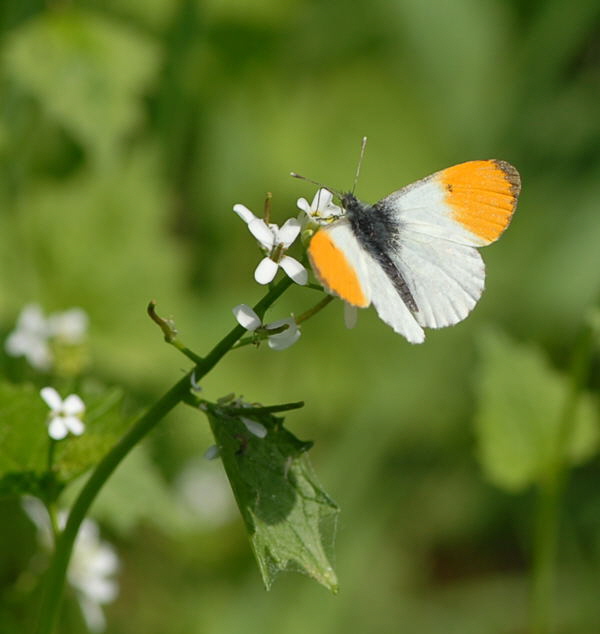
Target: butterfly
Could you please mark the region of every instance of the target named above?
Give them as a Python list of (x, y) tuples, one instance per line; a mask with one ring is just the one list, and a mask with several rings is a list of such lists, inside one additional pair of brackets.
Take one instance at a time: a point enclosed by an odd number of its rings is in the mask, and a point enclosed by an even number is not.
[(328, 225), (318, 229), (309, 242), (308, 255), (317, 278), (328, 292), (338, 296), (350, 305), (363, 308), (373, 304), (380, 318), (411, 343), (422, 343), (425, 338), (424, 328), (439, 328), (456, 324), (465, 318), (477, 303), (484, 289), (485, 267), (478, 249), (497, 240), (509, 224), (516, 207), (521, 185), (519, 172), (506, 161), (492, 159), (470, 161), (444, 169), (394, 192), (372, 205), (361, 202), (352, 193), (338, 194), (344, 213)]

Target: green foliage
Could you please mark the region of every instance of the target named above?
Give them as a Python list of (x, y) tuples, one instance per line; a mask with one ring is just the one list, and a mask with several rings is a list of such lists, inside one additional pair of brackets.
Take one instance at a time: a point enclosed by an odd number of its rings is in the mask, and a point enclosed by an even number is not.
[[(469, 383), (474, 362), (473, 335), (486, 322), (496, 323), (512, 336), (483, 355), (497, 360), (494, 377), (516, 398), (509, 400), (487, 385), (485, 444), (502, 487), (518, 491), (538, 477), (552, 452), (569, 382), (546, 362), (570, 356), (566, 345), (598, 289), (600, 148), (597, 0), (558, 1), (456, 0), (452, 3), (358, 1), (352, 4), (182, 0), (24, 1), (0, 3), (0, 329), (3, 341), (22, 305), (37, 300), (47, 312), (80, 305), (91, 317), (87, 370), (124, 389), (140, 407), (153, 402), (189, 365), (165, 344), (143, 311), (152, 297), (166, 316), (174, 316), (188, 346), (201, 355), (233, 322), (230, 307), (260, 297), (252, 276), (258, 254), (230, 206), (241, 201), (258, 212), (266, 190), (274, 191), (274, 222), (296, 212), (295, 199), (313, 195), (312, 187), (287, 177), (292, 169), (338, 188), (350, 188), (361, 136), (370, 138), (357, 193), (370, 202), (402, 185), (458, 161), (495, 157), (512, 161), (523, 174), (523, 195), (513, 223), (500, 242), (482, 252), (487, 266), (486, 292), (468, 321), (429, 335), (425, 346), (409, 346), (365, 310), (353, 332), (344, 330), (339, 302), (304, 326), (301, 341), (284, 354), (252, 349), (237, 350), (202, 383), (206, 394), (250, 393), (263, 402), (303, 398), (309, 405), (293, 419), (299, 435), (317, 440), (311, 459), (345, 513), (335, 548), (343, 590), (334, 600), (305, 579), (290, 574), (266, 594), (258, 582), (240, 522), (179, 524), (175, 483), (185, 463), (204, 452), (211, 433), (187, 407), (174, 411), (144, 447), (120, 466), (92, 509), (112, 533), (123, 561), (121, 596), (107, 610), (110, 632), (234, 634), (361, 631), (430, 634), (448, 630), (497, 633), (527, 631), (528, 550), (520, 498), (494, 494), (472, 467), (468, 425), (474, 410)], [(568, 477), (556, 630), (581, 634), (600, 630), (594, 579), (600, 567), (598, 461), (591, 460)], [(0, 390), (0, 455), (2, 492), (45, 492), (56, 483), (45, 479), (47, 409), (34, 388)], [(33, 543), (19, 527), (19, 504), (3, 506), (3, 551), (0, 561), (2, 628), (9, 634), (30, 631)], [(594, 449), (593, 431), (585, 421), (568, 444), (579, 464)], [(282, 301), (274, 317), (311, 308), (311, 295), (297, 288)], [(512, 353), (535, 379), (511, 377)], [(62, 620), (60, 634), (81, 634), (79, 622)], [(584, 383), (590, 395), (598, 390), (597, 372)], [(588, 418), (588, 396), (583, 396), (578, 417)], [(69, 457), (71, 438), (56, 449)], [(539, 413), (545, 399), (559, 409)], [(4, 416), (24, 431), (18, 439)], [(525, 392), (540, 389), (532, 404)], [(59, 500), (68, 503), (73, 483)]]
[(477, 388), (479, 405), (475, 419), (478, 439), (478, 453), (483, 469), (493, 483), (510, 491), (517, 491), (554, 475), (564, 462), (578, 464), (590, 458), (597, 450), (599, 429), (598, 402), (591, 394), (583, 394), (572, 419), (564, 420), (571, 383), (571, 379), (552, 368), (542, 351), (534, 345), (515, 343), (507, 335), (489, 331), (481, 340), (481, 361)]
[(45, 423), (48, 413), (48, 407), (42, 400), (32, 386), (16, 386), (1, 382), (0, 387), (0, 494), (39, 493), (43, 488), (43, 480), (47, 470), (47, 458), (49, 439)]
[(82, 389), (80, 393), (87, 405), (85, 434), (79, 437), (68, 436), (53, 446), (52, 468), (49, 469), (49, 454), (52, 442), (48, 435), (46, 423), (49, 412), (48, 407), (41, 398), (38, 391), (29, 385), (13, 385), (0, 382), (0, 495), (16, 495), (28, 493), (44, 498), (53, 499), (63, 486), (94, 465), (121, 435), (124, 428), (124, 421), (121, 412), (122, 393), (118, 390), (100, 392), (96, 389), (88, 391)]
[[(142, 444), (130, 453), (103, 489), (102, 494), (94, 505), (93, 516), (113, 531), (124, 536), (132, 536), (142, 523), (151, 524), (167, 534), (177, 532), (187, 527), (182, 510), (166, 480), (161, 475), (149, 454), (147, 444)], [(75, 485), (65, 498), (64, 502), (73, 501), (77, 493)]]
[[(331, 561), (338, 510), (336, 505), (317, 483), (306, 453), (313, 443), (300, 441), (283, 426), (283, 419), (267, 413), (253, 412), (244, 416), (225, 407), (210, 406), (207, 413), (223, 463), (246, 527), (265, 585), (269, 589), (279, 571), (291, 570), (305, 573), (333, 591), (337, 591), (337, 580)], [(244, 423), (243, 418), (260, 423), (267, 431), (265, 438), (259, 438), (250, 432)]]
[(156, 72), (158, 59), (156, 49), (152, 42), (137, 33), (95, 14), (74, 10), (43, 14), (12, 34), (5, 51), (6, 72), (27, 91), (39, 100), (46, 113), (85, 146), (95, 160), (103, 160), (112, 155), (125, 134), (142, 121), (143, 115), (139, 99)]

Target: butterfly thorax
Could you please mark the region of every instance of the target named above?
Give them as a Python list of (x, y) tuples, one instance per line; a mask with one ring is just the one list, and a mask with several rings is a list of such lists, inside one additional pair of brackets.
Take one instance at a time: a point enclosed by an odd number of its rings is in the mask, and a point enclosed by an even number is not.
[(387, 252), (391, 248), (395, 246), (398, 228), (397, 222), (393, 221), (385, 207), (379, 204), (371, 205), (362, 202), (350, 193), (342, 195), (341, 202), (354, 233), (362, 246), (372, 253), (379, 252)]
[(361, 202), (351, 193), (346, 193), (341, 197), (341, 201), (354, 235), (363, 248), (378, 262), (410, 310), (416, 312), (418, 308), (406, 282), (389, 254), (398, 251), (398, 234), (400, 227), (397, 221), (391, 217), (391, 210), (380, 202), (372, 205)]

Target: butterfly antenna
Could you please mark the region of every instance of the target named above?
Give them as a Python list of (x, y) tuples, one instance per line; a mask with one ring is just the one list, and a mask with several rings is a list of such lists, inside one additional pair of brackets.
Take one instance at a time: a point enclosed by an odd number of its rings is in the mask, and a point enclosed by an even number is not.
[(361, 167), (363, 159), (365, 152), (367, 141), (367, 136), (363, 136), (361, 144), (361, 149), (359, 159), (357, 166), (354, 182), (352, 190), (352, 194), (354, 194), (358, 181)]
[(304, 180), (313, 184), (330, 192), (335, 196), (341, 199), (341, 194), (335, 190), (325, 185), (314, 180), (301, 175), (295, 172), (290, 172), (291, 176), (298, 179)]

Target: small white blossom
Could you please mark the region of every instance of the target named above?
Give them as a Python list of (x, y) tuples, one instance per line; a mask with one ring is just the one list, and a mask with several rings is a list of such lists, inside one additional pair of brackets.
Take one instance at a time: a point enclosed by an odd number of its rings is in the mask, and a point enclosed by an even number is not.
[(81, 308), (74, 308), (61, 312), (54, 313), (46, 317), (38, 304), (28, 304), (23, 309), (18, 317), (16, 327), (9, 335), (5, 342), (5, 351), (12, 356), (24, 356), (32, 367), (42, 371), (50, 369), (54, 361), (50, 344), (53, 339), (68, 344), (78, 344), (83, 340), (87, 332), (88, 322), (87, 314)]
[(268, 224), (262, 219), (255, 216), (248, 208), (241, 204), (237, 204), (232, 208), (248, 226), (249, 230), (259, 243), (266, 254), (257, 267), (254, 274), (255, 280), (262, 285), (269, 284), (274, 278), (279, 267), (295, 282), (301, 285), (307, 284), (308, 278), (308, 273), (302, 264), (290, 256), (286, 255), (287, 250), (300, 234), (301, 224), (296, 218), (289, 218), (280, 228), (275, 224)]
[[(75, 590), (84, 618), (89, 629), (95, 632), (103, 631), (107, 625), (101, 606), (113, 601), (118, 593), (118, 585), (114, 577), (119, 568), (119, 560), (115, 550), (109, 543), (100, 539), (98, 524), (87, 517), (82, 523), (75, 541), (67, 576), (68, 581)], [(25, 496), (22, 502), (23, 508), (37, 528), (39, 542), (49, 551), (52, 547), (52, 533), (49, 516), (43, 504), (37, 498)], [(58, 526), (63, 530), (68, 516), (64, 511), (58, 514)]]
[(100, 539), (99, 528), (95, 522), (88, 518), (82, 522), (75, 544), (72, 558), (67, 575), (69, 582), (76, 590), (84, 618), (90, 630), (97, 632), (103, 631), (106, 626), (105, 617), (101, 606), (114, 601), (118, 593), (118, 585), (113, 577), (119, 569), (119, 559), (113, 547)]
[(48, 318), (48, 327), (50, 335), (70, 344), (76, 344), (81, 342), (86, 336), (88, 325), (88, 317), (86, 312), (80, 308), (73, 308), (63, 312), (50, 314)]
[(300, 338), (301, 334), (300, 328), (293, 317), (288, 318), (267, 324), (263, 325), (259, 317), (252, 308), (244, 304), (240, 304), (232, 309), (233, 314), (240, 325), (250, 332), (254, 332), (261, 328), (267, 331), (279, 329), (283, 326), (288, 326), (283, 331), (274, 333), (268, 336), (268, 345), (271, 349), (278, 350), (283, 350), (291, 346)]
[(248, 331), (253, 332), (263, 325), (261, 320), (252, 308), (245, 304), (241, 304), (234, 307), (232, 311), (238, 323)]
[(75, 435), (80, 435), (84, 432), (85, 428), (81, 418), (85, 410), (85, 406), (81, 398), (77, 394), (72, 394), (68, 396), (63, 400), (55, 389), (51, 387), (44, 387), (39, 393), (51, 410), (48, 420), (48, 430), (49, 436), (55, 440), (59, 440), (65, 438), (69, 432)]
[(344, 214), (343, 210), (337, 205), (332, 202), (334, 196), (328, 189), (320, 188), (316, 193), (311, 204), (304, 198), (299, 198), (297, 202), (298, 208), (305, 213), (310, 220), (322, 225), (330, 223)]
[(22, 310), (17, 320), (16, 328), (11, 332), (5, 342), (5, 351), (12, 356), (24, 356), (33, 368), (46, 371), (51, 365), (52, 357), (48, 341), (50, 335), (48, 323), (39, 304), (28, 304)]

